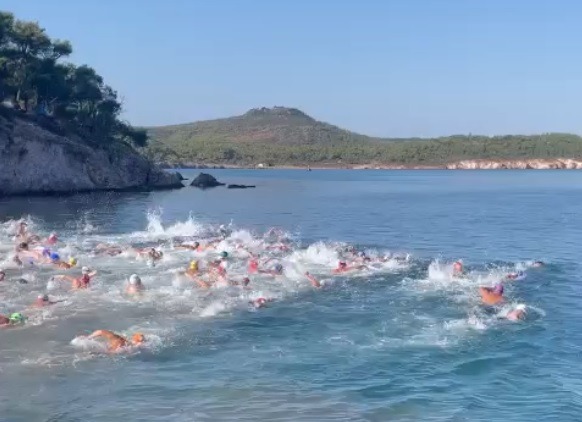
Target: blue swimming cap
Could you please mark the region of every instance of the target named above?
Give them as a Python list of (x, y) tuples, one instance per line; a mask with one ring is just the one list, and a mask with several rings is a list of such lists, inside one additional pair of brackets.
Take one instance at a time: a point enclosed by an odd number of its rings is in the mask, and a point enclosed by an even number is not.
[(60, 260), (60, 258), (59, 254), (53, 252), (53, 253), (50, 254), (50, 259), (54, 261), (56, 261)]
[(283, 265), (281, 264), (276, 264), (275, 269), (278, 272), (282, 272), (283, 270)]

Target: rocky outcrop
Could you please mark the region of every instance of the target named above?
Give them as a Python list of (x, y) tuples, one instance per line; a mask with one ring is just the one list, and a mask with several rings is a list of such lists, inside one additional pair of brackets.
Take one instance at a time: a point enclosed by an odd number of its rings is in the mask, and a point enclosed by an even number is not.
[(87, 142), (75, 136), (56, 132), (40, 125), (32, 119), (9, 116), (0, 116), (0, 195), (53, 194), (103, 190), (144, 190), (180, 188), (184, 186), (176, 175), (159, 169), (127, 144), (118, 143), (106, 148), (90, 146)]
[(539, 159), (517, 160), (465, 160), (454, 163), (447, 164), (446, 169), (459, 169), (468, 170), (479, 169), (483, 170), (510, 169), (582, 169), (582, 160), (560, 158), (555, 159)]
[(203, 189), (221, 186), (224, 186), (224, 183), (221, 183), (215, 178), (211, 175), (206, 173), (200, 173), (192, 182), (190, 186), (198, 187)]

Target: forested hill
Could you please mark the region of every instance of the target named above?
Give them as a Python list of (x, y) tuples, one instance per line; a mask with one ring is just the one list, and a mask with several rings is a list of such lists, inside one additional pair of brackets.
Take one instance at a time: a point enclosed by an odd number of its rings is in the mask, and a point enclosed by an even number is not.
[(333, 125), (321, 122), (294, 108), (275, 107), (253, 109), (240, 116), (171, 126), (149, 128), (148, 132), (152, 141), (147, 152), (155, 160), (166, 163), (253, 165), (259, 163), (275, 165), (353, 165), (364, 164), (422, 166), (437, 166), (464, 160), (506, 160), (548, 158), (582, 158), (582, 137), (570, 134), (515, 135), (490, 137), (484, 136), (464, 135), (427, 139), (387, 139), (370, 137), (345, 130)]

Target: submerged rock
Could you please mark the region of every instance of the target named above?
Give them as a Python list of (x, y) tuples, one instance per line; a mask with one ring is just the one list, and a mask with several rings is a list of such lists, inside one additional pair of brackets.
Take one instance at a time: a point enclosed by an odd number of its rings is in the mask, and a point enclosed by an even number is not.
[(119, 142), (105, 147), (93, 146), (77, 136), (57, 132), (41, 126), (35, 122), (17, 117), (8, 118), (0, 116), (0, 195), (51, 194), (63, 194), (88, 191), (107, 190), (144, 190), (180, 188), (184, 186), (176, 174), (167, 172), (155, 166), (127, 144)]
[(256, 188), (256, 186), (254, 185), (244, 185), (230, 184), (226, 187), (229, 189), (243, 189), (252, 188)]
[(208, 188), (220, 186), (224, 186), (226, 184), (218, 182), (218, 180), (211, 175), (206, 173), (201, 173), (191, 182), (190, 186), (201, 188)]

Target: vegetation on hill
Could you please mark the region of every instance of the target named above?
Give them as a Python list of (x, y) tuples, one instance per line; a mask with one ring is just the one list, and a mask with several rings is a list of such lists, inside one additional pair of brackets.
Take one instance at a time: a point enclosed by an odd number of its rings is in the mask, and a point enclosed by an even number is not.
[(484, 136), (462, 135), (429, 139), (387, 139), (367, 137), (316, 120), (296, 109), (276, 107), (250, 110), (242, 116), (173, 126), (150, 128), (149, 133), (152, 140), (146, 152), (156, 161), (171, 164), (179, 163), (249, 165), (260, 163), (275, 165), (290, 165), (319, 164), (338, 165), (361, 164), (412, 165), (425, 166), (440, 165), (466, 159), (521, 159), (566, 157), (582, 158), (582, 137), (569, 134), (517, 135), (488, 137)]
[[(72, 53), (72, 47), (69, 42), (50, 38), (38, 23), (18, 20), (10, 13), (0, 11), (0, 102), (5, 107), (7, 103), (14, 109), (28, 116), (37, 116), (64, 130), (72, 131), (88, 142), (98, 145), (107, 145), (120, 141), (129, 142), (136, 146), (145, 146), (147, 142), (147, 131), (134, 128), (119, 118), (122, 109), (122, 105), (113, 89), (105, 84), (102, 77), (93, 69), (87, 65), (78, 66), (61, 61)], [(9, 114), (5, 108), (3, 113)]]

